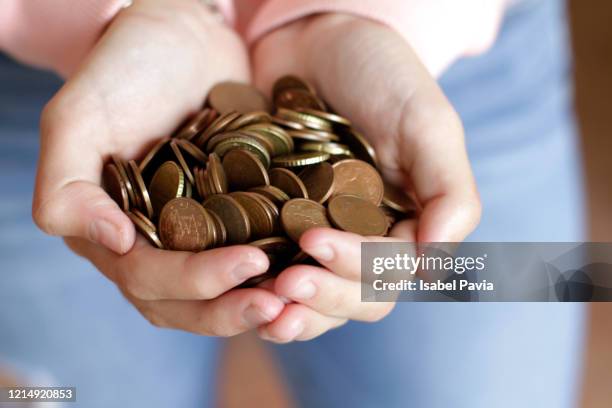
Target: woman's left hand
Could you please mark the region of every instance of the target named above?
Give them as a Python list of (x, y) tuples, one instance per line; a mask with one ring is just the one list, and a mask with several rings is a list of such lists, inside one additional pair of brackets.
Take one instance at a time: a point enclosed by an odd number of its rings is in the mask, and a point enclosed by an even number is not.
[(479, 197), (466, 152), (463, 130), (460, 119), (436, 82), (404, 39), (390, 28), (360, 17), (332, 13), (313, 16), (282, 27), (268, 34), (256, 44), (252, 57), (255, 82), (262, 89), (270, 90), (274, 80), (285, 74), (296, 74), (312, 82), (325, 100), (340, 114), (350, 119), (369, 139), (377, 152), (382, 174), (388, 181), (414, 193), (422, 209), (417, 218), (396, 223), (388, 238), (368, 238), (330, 229), (314, 229), (305, 233), (300, 240), (301, 249), (317, 260), (323, 267), (300, 265), (290, 267), (279, 275), (274, 283), (274, 292), (295, 302), (288, 305), (274, 321), (259, 329), (260, 337), (277, 342), (311, 339), (349, 320), (376, 321), (387, 315), (393, 308), (393, 303), (361, 302), (360, 263), (360, 245), (363, 240), (438, 242), (461, 242), (477, 225), (481, 211)]

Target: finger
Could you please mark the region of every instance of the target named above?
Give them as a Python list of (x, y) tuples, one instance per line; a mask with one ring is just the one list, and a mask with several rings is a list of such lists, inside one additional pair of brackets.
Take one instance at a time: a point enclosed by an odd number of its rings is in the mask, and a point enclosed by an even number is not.
[(312, 339), (319, 336), (327, 331), (338, 327), (346, 323), (348, 319), (337, 318), (323, 315), (301, 304), (291, 304), (286, 306), (280, 315), (271, 323), (259, 328), (258, 331), (260, 338), (277, 343), (285, 343), (296, 340), (303, 341)]
[[(374, 141), (374, 146), (381, 157), (386, 158), (381, 167), (386, 177), (397, 183), (409, 178), (423, 210), (420, 219), (417, 237), (420, 242), (437, 241), (462, 241), (478, 224), (481, 210), (479, 198), (465, 148), (463, 128), (460, 119), (436, 82), (407, 43), (396, 33), (386, 27), (364, 19), (344, 16), (322, 16), (310, 29), (304, 41), (311, 45), (307, 47), (308, 71), (325, 98), (342, 114), (347, 116)], [(362, 96), (367, 89), (367, 104)], [(338, 50), (330, 55), (329, 50)], [(404, 182), (401, 187), (410, 187)]]
[[(55, 102), (51, 102), (45, 109), (41, 122), (41, 150), (32, 209), (33, 219), (42, 230), (52, 235), (79, 237), (98, 243), (117, 253), (126, 253), (134, 243), (135, 231), (129, 219), (112, 199), (100, 188), (100, 176), (102, 165), (101, 157), (95, 147), (95, 141), (83, 136), (89, 134), (98, 134), (92, 126), (100, 125), (93, 119), (89, 122), (78, 121), (78, 125), (67, 125), (76, 122)], [(76, 132), (82, 137), (74, 137)]]
[(362, 283), (344, 279), (323, 268), (305, 265), (295, 265), (285, 270), (277, 277), (275, 285), (275, 293), (305, 305), (322, 314), (342, 318), (372, 322), (377, 321), (384, 317), (392, 310), (394, 303), (390, 302), (362, 302), (361, 297)]
[(417, 237), (418, 219), (407, 219), (405, 220), (401, 220), (394, 224), (388, 236), (400, 239), (404, 241), (411, 242), (416, 242)]
[(285, 306), (275, 295), (268, 291), (254, 288), (233, 290), (215, 299), (207, 301), (190, 301), (172, 300), (144, 301), (128, 298), (147, 319), (155, 326), (183, 330), (202, 335), (213, 336), (233, 336), (271, 322), (278, 317)]
[(198, 253), (160, 250), (152, 246), (140, 236), (133, 248), (126, 254), (122, 256), (117, 255), (103, 247), (81, 239), (70, 238), (65, 240), (76, 253), (87, 258), (110, 279), (132, 297), (143, 300), (176, 299), (212, 299), (242, 283), (249, 278), (265, 272), (269, 265), (267, 256), (260, 250), (251, 246), (233, 246), (214, 249)]
[(345, 232), (328, 228), (313, 228), (304, 233), (300, 239), (300, 245), (301, 249), (327, 268), (339, 276), (352, 281), (359, 281), (361, 274), (361, 246), (362, 242), (400, 242), (400, 238), (384, 237), (364, 237), (353, 233)]

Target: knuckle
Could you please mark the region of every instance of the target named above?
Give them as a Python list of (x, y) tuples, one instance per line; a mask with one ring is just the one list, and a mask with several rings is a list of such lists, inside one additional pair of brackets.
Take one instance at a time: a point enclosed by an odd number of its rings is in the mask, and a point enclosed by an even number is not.
[(47, 234), (56, 235), (56, 229), (54, 224), (58, 214), (61, 214), (61, 210), (56, 201), (52, 200), (46, 199), (39, 194), (35, 194), (32, 204), (32, 218), (37, 227)]

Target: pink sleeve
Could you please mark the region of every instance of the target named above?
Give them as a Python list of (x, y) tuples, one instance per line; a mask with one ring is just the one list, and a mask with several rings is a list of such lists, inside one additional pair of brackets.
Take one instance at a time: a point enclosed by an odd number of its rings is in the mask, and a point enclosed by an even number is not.
[(257, 11), (246, 31), (247, 40), (252, 44), (267, 32), (287, 23), (308, 15), (324, 12), (338, 12), (354, 14), (378, 21), (391, 27), (407, 40), (432, 74), (438, 76), (453, 62), (461, 56), (477, 54), (489, 48), (496, 36), (507, 0), (328, 0), (267, 0)]
[(23, 62), (54, 70), (64, 76), (68, 76), (94, 44), (103, 31), (106, 25), (126, 1), (124, 0), (3, 0), (0, 12), (0, 48)]

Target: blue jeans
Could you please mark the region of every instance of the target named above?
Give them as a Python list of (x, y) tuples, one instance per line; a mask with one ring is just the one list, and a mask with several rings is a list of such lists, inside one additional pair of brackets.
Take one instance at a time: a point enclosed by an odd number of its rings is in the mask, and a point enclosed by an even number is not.
[[(135, 406), (162, 407), (202, 407), (214, 400), (216, 358), (220, 340), (152, 328), (93, 267), (70, 253), (59, 239), (43, 236), (32, 224), (29, 212), (37, 151), (37, 119), (42, 105), (61, 84), (52, 76), (17, 66), (6, 59), (0, 59), (0, 366), (8, 365), (39, 381), (78, 387), (78, 407)], [(273, 347), (297, 401), (307, 407), (488, 407), (571, 407), (575, 404), (581, 371), (581, 356), (584, 328), (584, 307), (579, 304), (400, 304), (387, 319), (375, 324), (351, 323), (312, 341)], [(495, 47), (484, 55), (456, 63), (439, 82), (465, 122), (469, 152), (485, 207), (481, 224), (469, 239), (477, 241), (575, 241), (584, 239), (584, 210), (580, 163), (572, 112), (570, 71), (563, 1), (555, 0), (526, 0), (510, 9)]]

